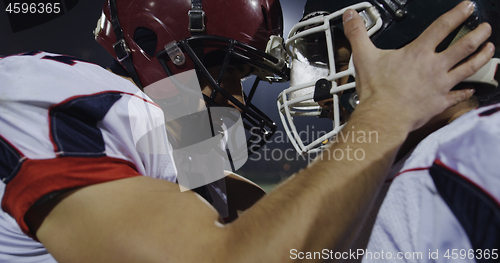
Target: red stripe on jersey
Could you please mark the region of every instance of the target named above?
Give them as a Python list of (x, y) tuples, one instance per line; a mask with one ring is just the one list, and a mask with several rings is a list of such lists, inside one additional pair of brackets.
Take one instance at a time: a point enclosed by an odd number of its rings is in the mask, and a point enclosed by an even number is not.
[(36, 238), (35, 233), (31, 233), (24, 219), (26, 213), (32, 205), (41, 198), (48, 194), (58, 191), (82, 187), (115, 180), (142, 175), (135, 170), (134, 165), (127, 161), (120, 159), (105, 156), (105, 157), (90, 158), (80, 157), (64, 157), (51, 159), (33, 160), (31, 159), (25, 160), (17, 175), (6, 186), (5, 193), (2, 202), (2, 208), (15, 219), (23, 231), (31, 237)]
[(404, 173), (415, 171), (427, 170), (431, 167), (422, 167), (418, 168), (413, 168), (402, 171), (398, 173), (394, 176), (394, 178), (386, 180), (385, 183), (391, 182), (398, 176)]
[(135, 94), (130, 93), (126, 92), (121, 92), (124, 94), (130, 95), (138, 98), (141, 99), (146, 102), (157, 107), (157, 108), (161, 109), (161, 107), (157, 104), (154, 102), (148, 100), (142, 97)]
[(409, 169), (402, 171), (395, 175), (395, 177), (400, 175), (404, 173), (415, 171), (426, 170), (427, 170), (431, 167), (422, 167), (418, 168), (415, 168)]

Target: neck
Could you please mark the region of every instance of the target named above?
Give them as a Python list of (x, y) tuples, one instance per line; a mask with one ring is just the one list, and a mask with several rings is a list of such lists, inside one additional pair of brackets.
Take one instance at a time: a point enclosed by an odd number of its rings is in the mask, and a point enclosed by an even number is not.
[(443, 127), (459, 117), (464, 114), (477, 107), (475, 100), (469, 98), (469, 100), (459, 103), (445, 110), (445, 111), (431, 119), (430, 121), (420, 128), (411, 132), (408, 136), (406, 140), (400, 148), (396, 157), (395, 162), (397, 162), (405, 156), (414, 148), (424, 139), (429, 135), (435, 131)]

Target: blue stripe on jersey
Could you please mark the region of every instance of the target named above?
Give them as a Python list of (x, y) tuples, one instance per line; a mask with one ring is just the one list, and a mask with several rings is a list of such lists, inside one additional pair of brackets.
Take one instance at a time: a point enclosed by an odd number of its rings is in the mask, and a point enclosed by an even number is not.
[(43, 59), (47, 59), (59, 62), (72, 66), (76, 64), (76, 61), (87, 62), (88, 64), (88, 62), (82, 59), (75, 57), (68, 56), (64, 55), (57, 55), (53, 56), (47, 55), (41, 58)]
[(1, 137), (0, 138), (0, 178), (3, 182), (8, 183), (15, 175), (21, 166), (22, 162), (22, 156), (14, 147)]
[(500, 107), (496, 107), (482, 112), (480, 113), (479, 114), (480, 117), (490, 116), (491, 115), (499, 111), (500, 111)]
[(28, 51), (30, 52), (26, 52), (18, 54), (20, 56), (32, 56), (43, 52), (41, 51)]
[(76, 97), (66, 101), (51, 108), (49, 112), (51, 127), (50, 127), (52, 139), (55, 145), (55, 151), (61, 156), (96, 157), (105, 156), (105, 146), (101, 131), (97, 126), (97, 122), (101, 121), (115, 102), (121, 98), (121, 93), (115, 92), (107, 92), (96, 94)]
[[(500, 248), (500, 208), (495, 200), (480, 188), (463, 177), (435, 162), (429, 171), (434, 181), (436, 187), (441, 196), (458, 220), (467, 234), (474, 250), (480, 249), (484, 252), (487, 249), (496, 249)], [(491, 261), (485, 260), (483, 255), (482, 259), (477, 259), (477, 262), (492, 262), (496, 260)], [(477, 253), (476, 258), (481, 257)]]

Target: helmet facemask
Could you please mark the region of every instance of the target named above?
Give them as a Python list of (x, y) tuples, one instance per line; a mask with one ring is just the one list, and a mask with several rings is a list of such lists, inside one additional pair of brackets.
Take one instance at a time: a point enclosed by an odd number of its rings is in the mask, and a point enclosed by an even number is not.
[[(189, 60), (193, 62), (198, 79), (203, 79), (211, 88), (211, 95), (203, 94), (203, 98), (206, 103), (207, 107), (223, 107), (217, 101), (217, 97), (221, 96), (228, 100), (233, 105), (240, 110), (245, 130), (246, 128), (248, 155), (256, 151), (276, 132), (276, 124), (265, 114), (252, 104), (253, 97), (260, 81), (275, 82), (282, 82), (288, 79), (283, 57), (277, 58), (265, 52), (256, 49), (244, 43), (218, 36), (203, 36), (199, 35), (180, 41), (160, 51), (155, 54), (167, 75), (173, 76), (169, 61), (175, 62), (176, 56), (186, 54)], [(246, 79), (250, 80), (250, 76), (254, 75), (255, 79), (251, 89), (247, 95), (243, 92), (243, 102), (236, 98), (221, 86), (223, 79), (229, 68), (244, 68), (247, 73)], [(278, 53), (275, 48), (273, 53)], [(218, 72), (213, 72), (215, 67)], [(180, 60), (186, 60), (182, 56)]]
[[(338, 58), (339, 41), (346, 42), (345, 36), (343, 36), (342, 17), (345, 10), (349, 8), (357, 10), (365, 22), (370, 36), (382, 27), (382, 21), (376, 9), (370, 4), (365, 2), (347, 7), (331, 14), (324, 12), (318, 12), (310, 14), (293, 27), (285, 44), (285, 48), (291, 58), (290, 88), (286, 89), (279, 95), (278, 102), (279, 113), (286, 132), (296, 150), (301, 153), (320, 151), (323, 146), (340, 131), (345, 124), (346, 118), (346, 111), (351, 112), (356, 106), (358, 101), (354, 83), (355, 72), (351, 55), (343, 59)], [(307, 116), (315, 116), (323, 119), (322, 123), (326, 123), (329, 114), (331, 131), (322, 133), (318, 131), (315, 135), (308, 132), (312, 129), (301, 127), (300, 117)], [(318, 104), (323, 102), (331, 98), (331, 105), (328, 110)], [(307, 119), (306, 125), (311, 125), (311, 118)], [(304, 129), (308, 135), (304, 136)]]

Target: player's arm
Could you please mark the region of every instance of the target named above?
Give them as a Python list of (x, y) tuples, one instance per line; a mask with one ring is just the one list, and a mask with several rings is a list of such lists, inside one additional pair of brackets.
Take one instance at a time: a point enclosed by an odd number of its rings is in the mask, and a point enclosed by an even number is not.
[[(466, 6), (466, 2), (444, 15), (410, 46), (398, 51), (379, 51), (368, 40), (361, 18), (355, 14), (345, 25), (346, 34), (351, 42), (359, 81), (361, 101), (344, 132), (378, 132), (378, 141), (364, 142), (347, 140), (334, 145), (324, 153), (324, 157), (298, 173), (270, 194), (265, 196), (233, 223), (223, 226), (217, 222), (217, 213), (192, 192), (180, 193), (177, 185), (165, 181), (143, 177), (128, 178), (78, 189), (31, 211), (27, 218), (33, 228), (40, 222), (36, 235), (59, 262), (280, 262), (293, 261), (289, 250), (306, 251), (320, 251), (325, 248), (339, 250), (346, 247), (362, 221), (399, 147), (409, 132), (457, 101), (467, 99), (471, 94), (470, 90), (447, 93), (454, 85), (472, 74), (489, 60), (493, 54), (491, 45), (486, 45), (475, 55), (459, 66), (454, 65), (469, 55), (490, 35), (490, 27), (482, 25), (441, 54), (434, 53), (436, 46), (451, 30), (467, 18), (472, 10)], [(345, 150), (349, 147), (353, 151), (364, 150), (364, 159), (354, 161), (344, 158), (340, 160), (328, 159), (327, 155), (335, 154), (335, 149)], [(39, 215), (47, 214), (44, 221)]]

